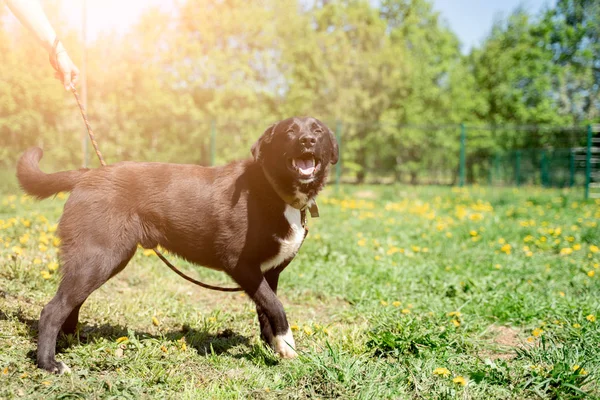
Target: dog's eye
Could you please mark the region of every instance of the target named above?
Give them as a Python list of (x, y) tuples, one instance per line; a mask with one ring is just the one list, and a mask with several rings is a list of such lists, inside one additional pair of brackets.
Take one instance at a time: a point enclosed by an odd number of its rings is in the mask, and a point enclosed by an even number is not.
[(322, 129), (318, 128), (319, 129), (314, 130), (314, 133), (318, 134), (322, 134), (323, 133)]
[(293, 135), (295, 133), (293, 129), (289, 129), (286, 133), (286, 134)]

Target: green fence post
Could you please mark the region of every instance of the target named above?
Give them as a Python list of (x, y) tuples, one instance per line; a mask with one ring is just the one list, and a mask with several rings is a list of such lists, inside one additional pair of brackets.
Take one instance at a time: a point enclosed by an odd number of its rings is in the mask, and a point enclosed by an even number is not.
[(520, 186), (520, 179), (521, 159), (521, 150), (517, 150), (515, 153), (515, 182), (517, 187)]
[(216, 124), (215, 120), (211, 120), (210, 137), (210, 165), (215, 167), (216, 161), (215, 162), (216, 157)]
[(540, 176), (541, 184), (544, 188), (545, 187), (549, 186), (548, 181), (547, 160), (547, 155), (546, 150), (542, 150), (541, 158), (540, 171)]
[(586, 163), (585, 194), (586, 201), (589, 197), (589, 189), (591, 181), (591, 160), (592, 138), (592, 126), (590, 123), (587, 127), (587, 142), (586, 159)]
[(569, 187), (573, 187), (573, 186), (575, 182), (575, 170), (576, 172), (575, 165), (576, 167), (575, 160), (575, 151), (572, 149), (570, 149), (570, 155), (569, 166), (570, 170)]
[(336, 193), (339, 193), (340, 182), (341, 178), (342, 158), (341, 153), (342, 155), (342, 123), (338, 120), (336, 123), (336, 137), (338, 145), (338, 150), (340, 155), (338, 161), (336, 165), (336, 179), (335, 177), (336, 185)]
[(464, 123), (461, 123), (460, 128), (461, 132), (460, 137), (460, 157), (459, 164), (459, 186), (462, 187), (465, 185), (466, 163), (466, 128)]

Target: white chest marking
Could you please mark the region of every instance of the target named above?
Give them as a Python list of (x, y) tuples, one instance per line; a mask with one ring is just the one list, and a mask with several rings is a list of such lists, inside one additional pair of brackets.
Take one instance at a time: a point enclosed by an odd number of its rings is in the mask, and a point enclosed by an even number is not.
[(301, 222), (301, 214), (299, 210), (288, 205), (286, 205), (284, 215), (290, 226), (290, 231), (287, 237), (279, 240), (280, 246), (279, 252), (275, 256), (261, 264), (261, 271), (265, 272), (280, 265), (286, 260), (294, 257), (304, 240), (305, 232)]

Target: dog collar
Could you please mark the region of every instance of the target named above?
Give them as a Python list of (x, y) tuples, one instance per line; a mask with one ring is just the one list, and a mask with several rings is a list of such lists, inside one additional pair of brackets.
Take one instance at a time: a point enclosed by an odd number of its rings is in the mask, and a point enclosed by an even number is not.
[(300, 210), (301, 214), (301, 221), (303, 228), (308, 229), (306, 228), (307, 224), (306, 211), (308, 209), (312, 218), (319, 218), (319, 211), (318, 206), (315, 199), (311, 199), (306, 203), (302, 205), (300, 204), (299, 200), (282, 192), (278, 185), (274, 182), (269, 174), (263, 169), (263, 173), (264, 173), (267, 180), (271, 186), (281, 199), (287, 204), (296, 209)]

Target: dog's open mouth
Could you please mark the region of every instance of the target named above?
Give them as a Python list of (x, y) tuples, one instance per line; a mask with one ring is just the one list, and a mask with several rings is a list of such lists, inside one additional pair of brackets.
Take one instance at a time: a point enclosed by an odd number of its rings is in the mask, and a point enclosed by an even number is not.
[(308, 153), (289, 159), (289, 168), (296, 173), (301, 181), (305, 181), (312, 180), (319, 168), (320, 164), (319, 160), (315, 159), (314, 154)]

